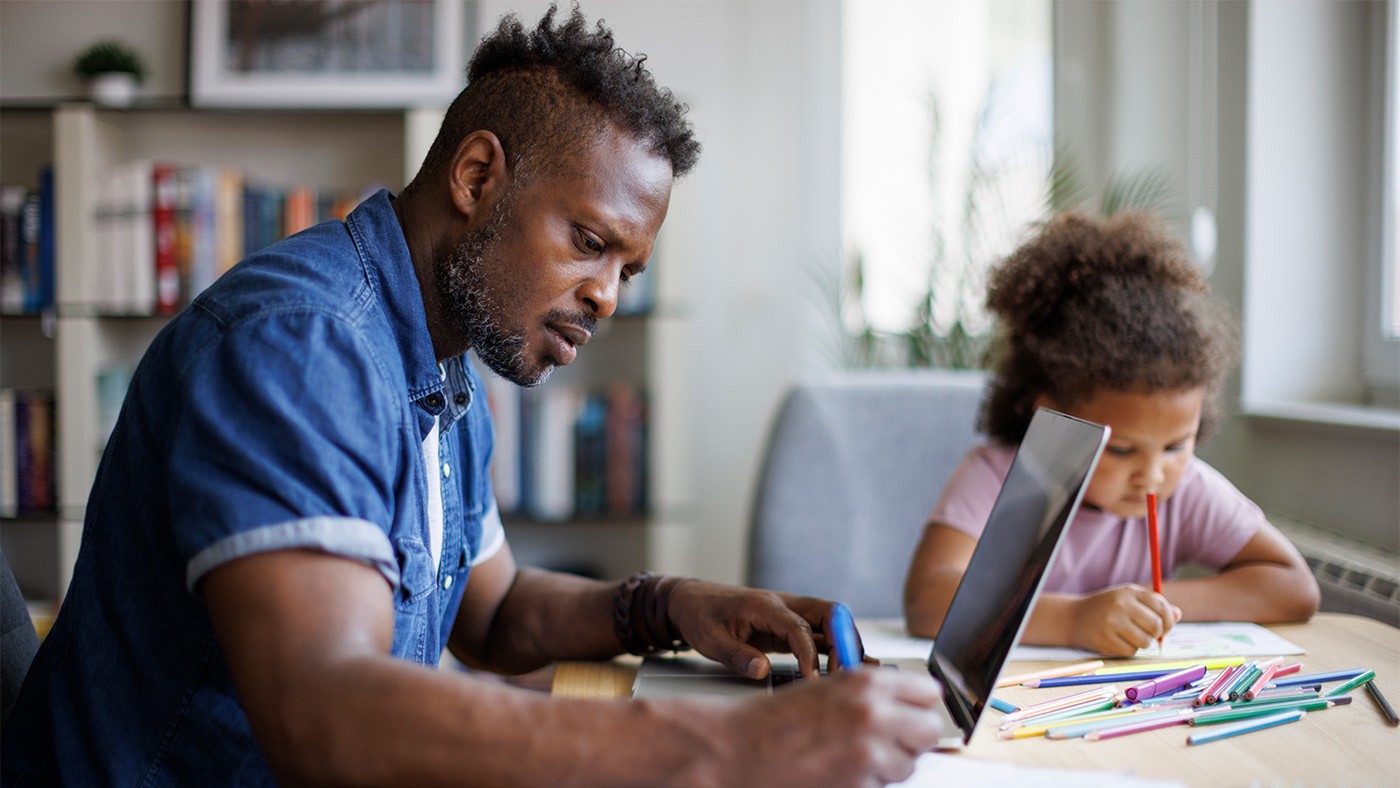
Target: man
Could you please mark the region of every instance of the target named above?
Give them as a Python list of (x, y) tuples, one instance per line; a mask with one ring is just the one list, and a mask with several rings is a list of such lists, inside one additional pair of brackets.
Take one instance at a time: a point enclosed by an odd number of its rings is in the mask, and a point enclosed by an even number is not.
[(463, 355), (470, 349), (497, 373), (528, 387), (571, 360), (615, 307), (620, 283), (642, 272), (667, 209), (672, 181), (695, 164), (699, 150), (680, 106), (600, 25), (591, 32), (577, 9), (557, 27), (553, 7), (532, 31), (509, 15), (475, 52), (468, 77), (418, 175), (397, 199), (381, 191), (343, 222), (328, 222), (249, 257), (174, 319), (147, 351), (97, 474), (71, 590), (4, 730), (4, 776), (9, 783), (185, 785), (298, 783), (510, 785), (867, 785), (905, 778), (940, 733), (927, 708), (940, 701), (932, 681), (859, 670), (744, 704), (695, 699), (624, 703), (558, 700), (462, 674), (432, 670), (445, 646), (469, 665), (505, 672), (525, 672), (555, 660), (604, 658), (689, 645), (741, 673), (761, 677), (769, 668), (764, 650), (791, 649), (808, 675), (815, 674), (831, 602), (677, 578), (638, 575), (620, 585), (516, 567), (500, 524), (488, 476), (492, 437), (480, 380)]

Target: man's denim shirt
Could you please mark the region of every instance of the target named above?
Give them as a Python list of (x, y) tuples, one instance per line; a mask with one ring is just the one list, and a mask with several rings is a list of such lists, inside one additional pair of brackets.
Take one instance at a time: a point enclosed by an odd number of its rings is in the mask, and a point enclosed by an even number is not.
[[(361, 561), (382, 573), (395, 604), (394, 656), (434, 666), (444, 648), (471, 564), (482, 548), (482, 522), (498, 523), (487, 468), (494, 441), (480, 378), (463, 356), (439, 366), (435, 359), (418, 282), (389, 194), (382, 190), (362, 203), (345, 222), (328, 221), (249, 257), (221, 278), (161, 332), (141, 361), (95, 479), (71, 587), (4, 730), (4, 783), (133, 786), (260, 785), (274, 782), (239, 703), (201, 594), (200, 579), (225, 562), (267, 550), (312, 549)], [(440, 567), (432, 561), (428, 472), (441, 474), (443, 524)], [(439, 416), (439, 457), (425, 463), (424, 444)]]

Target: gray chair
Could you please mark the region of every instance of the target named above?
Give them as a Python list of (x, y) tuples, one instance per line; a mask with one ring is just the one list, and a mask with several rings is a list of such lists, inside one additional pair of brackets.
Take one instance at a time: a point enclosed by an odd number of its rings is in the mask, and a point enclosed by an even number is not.
[(924, 371), (867, 371), (844, 373), (835, 379), (798, 385), (788, 394), (773, 428), (762, 468), (751, 523), (748, 582), (755, 586), (844, 601), (860, 617), (902, 616), (902, 590), (908, 565), (924, 523), (946, 480), (966, 452), (980, 440), (974, 428), (987, 377), (980, 372)]

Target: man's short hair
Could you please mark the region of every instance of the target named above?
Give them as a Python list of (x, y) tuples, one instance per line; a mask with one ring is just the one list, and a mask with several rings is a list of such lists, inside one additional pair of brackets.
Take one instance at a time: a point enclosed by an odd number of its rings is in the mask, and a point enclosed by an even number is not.
[(674, 178), (686, 174), (699, 159), (700, 146), (685, 115), (688, 108), (676, 100), (671, 90), (658, 86), (645, 66), (645, 55), (633, 56), (615, 45), (611, 32), (600, 20), (591, 31), (576, 3), (568, 17), (555, 26), (556, 6), (552, 4), (533, 30), (527, 30), (515, 14), (506, 14), (493, 32), (482, 39), (468, 67), (467, 85), (451, 105), (421, 170), (431, 176), (446, 171), (461, 140), (476, 129), (493, 132), (502, 144), (513, 179), (518, 183), (541, 171), (565, 171), (610, 123), (648, 143), (654, 152), (670, 161)]

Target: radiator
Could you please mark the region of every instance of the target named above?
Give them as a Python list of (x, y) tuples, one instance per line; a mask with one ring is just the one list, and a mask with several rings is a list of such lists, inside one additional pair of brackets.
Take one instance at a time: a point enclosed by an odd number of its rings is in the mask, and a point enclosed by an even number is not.
[(1276, 513), (1269, 513), (1269, 519), (1298, 549), (1312, 569), (1321, 589), (1321, 607), (1323, 611), (1361, 614), (1400, 627), (1400, 553), (1393, 552), (1311, 524), (1298, 521)]

